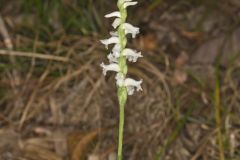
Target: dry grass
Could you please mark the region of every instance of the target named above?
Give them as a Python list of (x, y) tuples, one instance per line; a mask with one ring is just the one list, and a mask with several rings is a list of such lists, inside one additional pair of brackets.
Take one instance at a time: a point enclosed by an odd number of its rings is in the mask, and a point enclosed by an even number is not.
[[(15, 49), (7, 52), (4, 48), (0, 50), (1, 58), (0, 97), (0, 160), (62, 160), (66, 159), (77, 160), (89, 159), (93, 157), (104, 160), (108, 159), (115, 154), (117, 145), (118, 106), (113, 75), (103, 76), (99, 64), (106, 59), (105, 49), (99, 44), (100, 37), (95, 35), (83, 36), (66, 34), (60, 31), (51, 34), (52, 40), (44, 41), (37, 34), (31, 37), (12, 31), (12, 42)], [(124, 149), (125, 159), (137, 160), (151, 160), (155, 159), (174, 160), (219, 160), (219, 148), (217, 136), (220, 130), (225, 159), (238, 160), (240, 156), (239, 150), (240, 146), (240, 108), (240, 73), (240, 61), (237, 57), (230, 65), (223, 69), (220, 68), (219, 88), (214, 87), (212, 79), (205, 77), (205, 81), (187, 72), (184, 67), (187, 60), (173, 55), (169, 55), (153, 41), (149, 41), (148, 33), (140, 36), (138, 41), (132, 43), (133, 47), (143, 50), (144, 59), (140, 60), (135, 67), (130, 66), (130, 75), (143, 78), (143, 92), (129, 97), (126, 107), (126, 119)], [(217, 88), (218, 92), (219, 114), (220, 118), (216, 124), (215, 119), (215, 105), (214, 92)], [(6, 47), (5, 43), (0, 43), (0, 48)], [(193, 71), (198, 73), (198, 69)], [(208, 73), (207, 69), (203, 72)], [(189, 67), (193, 69), (194, 65)]]
[[(73, 37), (65, 37), (66, 42), (62, 42), (57, 48), (52, 48), (54, 55), (61, 49), (67, 54), (61, 56), (72, 59), (68, 62), (55, 62), (51, 60), (41, 60), (33, 58), (25, 60), (27, 72), (17, 67), (17, 77), (13, 77), (11, 69), (2, 73), (1, 83), (4, 88), (4, 93), (1, 99), (1, 139), (0, 148), (2, 159), (8, 159), (12, 157), (18, 157), (15, 159), (61, 159), (68, 157), (85, 157), (95, 153), (104, 159), (116, 150), (118, 109), (115, 91), (114, 80), (112, 76), (104, 78), (99, 67), (100, 62), (104, 59), (103, 48), (98, 46), (97, 38), (84, 39)], [(158, 69), (155, 64), (149, 62), (157, 55), (146, 55), (130, 73), (134, 76), (140, 76), (144, 78), (144, 92), (130, 97), (126, 109), (126, 125), (124, 154), (130, 159), (153, 159), (157, 156), (167, 159), (190, 159), (195, 160), (201, 157), (206, 159), (218, 159), (218, 153), (216, 137), (216, 131), (217, 127), (214, 122), (214, 111), (211, 90), (202, 88), (192, 82), (176, 86), (172, 84), (171, 70)], [(239, 137), (238, 118), (239, 84), (238, 69), (239, 65), (237, 61), (226, 71), (221, 88), (223, 110), (221, 123), (224, 135), (225, 156), (229, 157), (237, 155), (239, 146), (238, 141)], [(27, 45), (32, 45), (30, 41), (20, 38), (20, 43)], [(68, 41), (73, 42), (69, 50), (63, 45)], [(93, 130), (97, 131), (97, 139), (91, 136)], [(91, 49), (87, 51), (81, 51), (86, 46)], [(49, 46), (49, 44), (41, 42), (43, 46)], [(16, 59), (27, 59), (24, 57), (16, 57)], [(161, 63), (162, 69), (167, 64)], [(86, 147), (88, 151), (80, 149)], [(90, 136), (90, 140), (85, 139)]]

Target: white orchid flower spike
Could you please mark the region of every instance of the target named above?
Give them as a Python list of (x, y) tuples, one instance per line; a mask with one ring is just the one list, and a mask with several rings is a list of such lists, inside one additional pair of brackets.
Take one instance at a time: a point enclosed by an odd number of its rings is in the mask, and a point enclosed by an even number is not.
[(141, 91), (143, 90), (141, 86), (143, 80), (136, 80), (127, 77), (128, 67), (126, 62), (137, 62), (138, 58), (143, 57), (141, 53), (127, 47), (127, 35), (130, 34), (132, 38), (135, 38), (138, 33), (139, 35), (140, 29), (126, 22), (127, 16), (127, 9), (129, 6), (133, 6), (137, 4), (137, 1), (127, 0), (118, 0), (117, 4), (119, 11), (115, 11), (109, 14), (105, 15), (106, 18), (114, 18), (113, 23), (112, 21), (112, 26), (115, 30), (110, 32), (111, 37), (107, 39), (101, 40), (101, 44), (102, 42), (108, 50), (108, 46), (113, 44), (112, 50), (107, 57), (110, 63), (110, 64), (106, 65), (103, 63), (99, 66), (101, 66), (103, 70), (103, 74), (106, 75), (109, 70), (117, 73), (115, 77), (117, 89), (118, 100), (120, 108), (119, 125), (119, 133), (118, 154), (118, 160), (122, 160), (123, 129), (124, 127), (124, 110), (128, 95), (133, 95), (135, 91)]

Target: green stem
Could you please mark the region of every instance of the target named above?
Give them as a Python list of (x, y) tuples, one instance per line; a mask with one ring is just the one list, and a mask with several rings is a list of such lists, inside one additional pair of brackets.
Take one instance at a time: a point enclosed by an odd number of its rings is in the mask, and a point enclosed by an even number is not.
[(122, 105), (120, 106), (120, 110), (119, 117), (120, 115), (119, 120), (119, 134), (118, 149), (118, 160), (122, 160), (122, 152), (123, 140), (124, 124), (124, 105)]
[(125, 87), (120, 87), (118, 88), (118, 92), (119, 108), (119, 133), (118, 150), (118, 160), (122, 160), (122, 156), (123, 140), (124, 124), (124, 110), (127, 99), (127, 88)]
[(216, 75), (215, 85), (214, 94), (214, 98), (215, 112), (215, 116), (217, 128), (217, 136), (219, 152), (219, 159), (221, 160), (225, 160), (224, 151), (223, 137), (221, 129), (222, 128), (221, 125), (221, 120), (222, 122), (221, 115), (221, 104), (220, 99), (221, 101), (220, 91), (219, 72), (217, 68)]
[[(118, 0), (118, 6), (121, 16), (121, 20), (120, 25), (118, 29), (118, 35), (120, 43), (121, 48), (120, 49), (120, 56), (118, 60), (118, 62), (120, 69), (120, 73), (125, 77), (127, 73), (128, 67), (127, 69), (126, 57), (123, 56), (123, 51), (126, 46), (127, 42), (127, 39), (125, 33), (125, 29), (123, 28), (123, 24), (125, 23), (127, 16), (127, 12), (126, 10), (121, 3), (121, 0)], [(118, 160), (122, 160), (122, 155), (123, 141), (124, 123), (124, 110), (127, 99), (127, 88), (124, 86), (120, 86), (122, 87), (118, 87), (118, 92), (119, 108), (120, 112), (119, 113), (119, 130), (118, 137), (119, 135), (118, 146)]]

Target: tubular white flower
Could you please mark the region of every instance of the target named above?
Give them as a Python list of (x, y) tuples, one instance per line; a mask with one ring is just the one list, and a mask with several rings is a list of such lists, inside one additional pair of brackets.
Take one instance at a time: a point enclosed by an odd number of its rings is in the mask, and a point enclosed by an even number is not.
[(127, 60), (131, 62), (136, 62), (139, 57), (143, 57), (141, 54), (141, 52), (137, 52), (134, 50), (127, 48), (126, 47), (123, 51), (123, 55), (127, 57), (125, 58), (129, 59)]
[(106, 75), (107, 71), (112, 71), (119, 72), (120, 70), (120, 68), (118, 64), (116, 63), (111, 63), (108, 65), (106, 65), (103, 63), (102, 62), (100, 66), (103, 68), (103, 74)]
[(105, 18), (117, 17), (120, 18), (121, 16), (120, 12), (118, 11), (114, 11), (116, 12), (113, 12), (109, 14), (105, 15)]
[(117, 58), (114, 57), (112, 53), (111, 53), (106, 57), (108, 58), (110, 63), (117, 63)]
[(119, 43), (116, 43), (112, 49), (113, 54), (114, 52), (118, 52), (118, 54), (121, 50), (121, 47)]
[(138, 27), (134, 27), (134, 26), (128, 23), (124, 23), (123, 26), (125, 30), (125, 34), (129, 34), (128, 33), (132, 34), (132, 38), (135, 38), (136, 37), (136, 33), (137, 34), (140, 32)]
[(110, 63), (114, 62), (117, 63), (118, 61), (118, 59), (120, 56), (119, 52), (112, 52), (114, 53), (110, 53), (107, 57), (109, 59)]
[(117, 18), (113, 21), (112, 25), (115, 30), (120, 24), (121, 22), (121, 19), (120, 18)]
[(142, 91), (142, 87), (141, 86), (142, 80), (138, 81), (135, 80), (130, 78), (126, 78), (124, 81), (124, 86), (126, 86), (127, 87), (128, 95), (132, 95), (133, 94), (135, 90), (140, 91)]
[(115, 36), (113, 36), (108, 39), (100, 40), (100, 42), (104, 44), (107, 49), (108, 49), (108, 45), (110, 44), (114, 44), (115, 42), (115, 44), (119, 43), (119, 38)]
[(137, 4), (139, 2), (133, 1), (135, 2), (128, 1), (130, 2), (126, 2), (123, 4), (124, 8), (127, 8), (128, 6), (132, 6)]

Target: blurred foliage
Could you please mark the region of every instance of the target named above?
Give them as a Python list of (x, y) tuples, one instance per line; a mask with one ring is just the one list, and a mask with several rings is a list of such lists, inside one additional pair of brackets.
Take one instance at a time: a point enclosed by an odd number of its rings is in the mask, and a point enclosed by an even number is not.
[(24, 13), (29, 14), (35, 14), (37, 21), (37, 23), (46, 27), (50, 29), (50, 30), (58, 28), (63, 28), (66, 32), (73, 33), (80, 33), (85, 35), (97, 32), (102, 29), (102, 21), (101, 19), (103, 14), (103, 10), (104, 10), (103, 6), (109, 6), (109, 2), (103, 1), (96, 1), (90, 0), (86, 1), (80, 0), (21, 0), (21, 9)]

